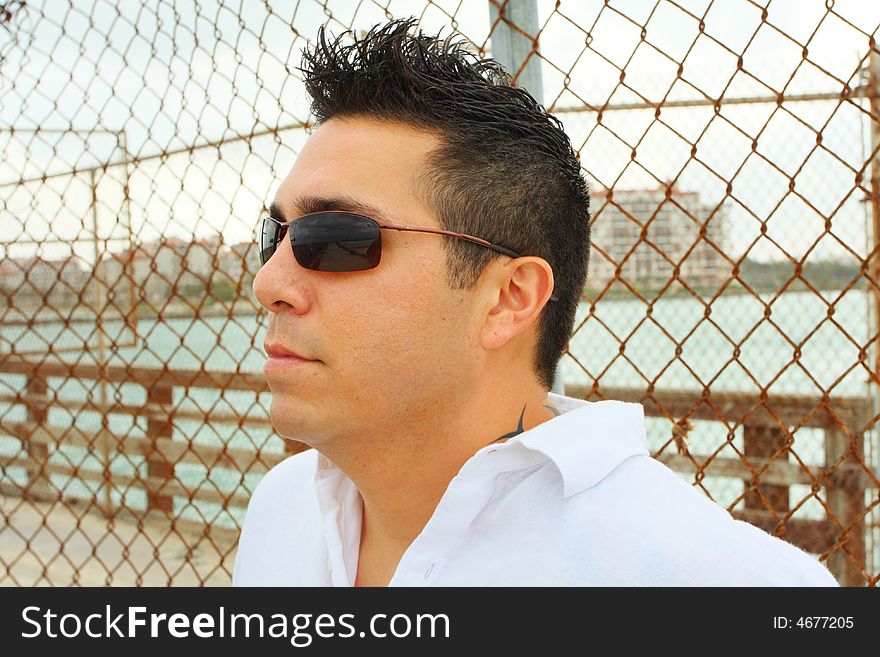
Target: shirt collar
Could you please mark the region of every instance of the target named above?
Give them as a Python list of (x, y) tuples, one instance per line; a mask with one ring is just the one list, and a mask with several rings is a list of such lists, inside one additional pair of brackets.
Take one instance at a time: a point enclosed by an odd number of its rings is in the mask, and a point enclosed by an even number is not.
[(647, 455), (644, 410), (641, 404), (609, 400), (592, 402), (550, 393), (549, 398), (564, 413), (516, 437), (523, 446), (546, 455), (555, 465), (562, 476), (564, 498), (594, 486), (624, 460), (634, 455)]
[[(609, 400), (590, 402), (549, 392), (548, 397), (563, 413), (502, 443), (487, 445), (474, 454), (462, 468), (462, 473), (476, 474), (512, 470), (548, 460), (552, 461), (563, 479), (563, 496), (567, 498), (597, 484), (625, 459), (637, 455), (647, 455), (644, 410), (641, 404)], [(344, 475), (332, 461), (319, 453), (316, 466), (320, 475)]]

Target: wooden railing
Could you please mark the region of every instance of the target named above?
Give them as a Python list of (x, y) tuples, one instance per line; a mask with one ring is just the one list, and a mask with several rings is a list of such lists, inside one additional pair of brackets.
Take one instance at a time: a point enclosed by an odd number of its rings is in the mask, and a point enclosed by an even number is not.
[[(141, 509), (124, 508), (125, 513), (163, 514), (175, 528), (236, 538), (237, 527), (210, 527), (174, 516), (174, 499), (222, 505), (226, 509), (244, 512), (251, 492), (242, 485), (227, 494), (209, 486), (186, 484), (175, 472), (180, 464), (192, 464), (239, 473), (264, 473), (288, 455), (306, 449), (304, 444), (279, 439), (272, 449), (236, 447), (221, 441), (213, 445), (184, 439), (173, 428), (177, 420), (248, 427), (271, 427), (270, 418), (216, 411), (200, 412), (173, 407), (174, 388), (268, 392), (265, 380), (261, 374), (196, 371), (29, 361), (20, 357), (5, 356), (0, 359), (0, 373), (26, 375), (28, 384), (20, 393), (0, 395), (0, 404), (24, 405), (28, 412), (23, 422), (0, 418), (0, 432), (21, 442), (17, 455), (0, 457), (2, 494), (69, 503), (79, 494), (51, 485), (50, 475), (96, 484), (89, 502), (109, 515), (118, 513), (107, 491), (137, 488), (146, 492), (146, 506)], [(770, 396), (763, 399), (748, 394), (714, 393), (707, 397), (693, 391), (641, 391), (568, 385), (565, 394), (586, 399), (606, 398), (643, 403), (647, 416), (669, 418), (676, 447), (661, 450), (654, 456), (677, 472), (694, 476), (697, 483), (707, 476), (728, 477), (745, 481), (744, 506), (732, 514), (817, 554), (829, 553), (828, 566), (843, 585), (860, 586), (866, 584), (866, 516), (865, 491), (878, 486), (876, 473), (864, 464), (864, 434), (875, 421), (869, 403), (864, 399)], [(49, 396), (49, 377), (110, 384), (138, 384), (146, 390), (146, 403), (76, 401)], [(744, 449), (741, 457), (698, 455), (687, 450), (687, 421), (706, 420), (718, 422), (726, 437), (737, 427), (743, 427)], [(789, 486), (810, 485), (815, 493), (823, 490), (827, 513), (824, 519), (794, 519), (789, 504)], [(791, 435), (804, 426), (825, 431), (825, 454), (822, 466), (807, 466), (797, 455)], [(92, 434), (74, 426), (52, 426), (47, 421), (50, 406), (71, 413), (94, 412), (102, 416), (102, 428)], [(50, 458), (60, 446), (80, 448), (100, 457), (103, 468), (88, 468)], [(147, 431), (112, 432), (107, 418), (115, 414), (147, 419)], [(145, 460), (145, 475), (113, 473), (110, 464), (121, 455)], [(26, 472), (26, 484), (16, 484), (6, 473), (11, 467)]]
[[(42, 501), (85, 502), (98, 507), (108, 514), (162, 514), (173, 520), (175, 528), (203, 533), (207, 530), (230, 539), (237, 537), (238, 528), (192, 526), (194, 522), (173, 517), (173, 498), (220, 505), (227, 509), (244, 512), (251, 493), (242, 486), (227, 494), (211, 486), (187, 484), (175, 474), (178, 465), (191, 464), (241, 473), (264, 473), (290, 454), (307, 448), (304, 444), (278, 439), (276, 449), (234, 447), (222, 441), (212, 445), (183, 439), (174, 429), (175, 422), (190, 420), (212, 425), (222, 424), (240, 427), (271, 427), (270, 419), (214, 410), (205, 412), (175, 408), (172, 403), (175, 388), (268, 392), (264, 376), (250, 373), (228, 373), (121, 366), (98, 367), (94, 365), (53, 362), (34, 362), (8, 355), (0, 359), (0, 373), (26, 375), (26, 390), (17, 394), (0, 394), (0, 404), (21, 404), (28, 410), (24, 422), (0, 418), (0, 433), (20, 440), (22, 455), (0, 456), (4, 474), (0, 481), (0, 492)], [(138, 384), (146, 390), (146, 404), (132, 404), (119, 401), (104, 403), (50, 397), (48, 379), (57, 377), (93, 383)], [(84, 412), (98, 413), (103, 419), (101, 429), (90, 433), (74, 425), (58, 426), (47, 422), (49, 408), (66, 410), (74, 418)], [(97, 456), (104, 465), (101, 470), (50, 459), (53, 452), (60, 446), (84, 449)], [(124, 492), (135, 487), (145, 490), (147, 502), (144, 508), (114, 508), (106, 491)], [(145, 476), (111, 472), (110, 464), (119, 456), (142, 458), (146, 464)], [(107, 418), (116, 414), (147, 420), (147, 431), (133, 429), (122, 434), (109, 429)], [(51, 474), (93, 484), (94, 497), (82, 500), (81, 491), (66, 486), (60, 489), (50, 483)], [(14, 483), (5, 471), (18, 467), (28, 473), (25, 485)]]

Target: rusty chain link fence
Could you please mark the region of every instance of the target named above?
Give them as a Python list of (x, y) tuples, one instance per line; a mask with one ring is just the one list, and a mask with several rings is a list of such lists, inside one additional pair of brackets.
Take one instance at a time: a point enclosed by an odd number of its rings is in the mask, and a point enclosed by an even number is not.
[(272, 432), (261, 348), (267, 317), (250, 292), (257, 263), (255, 221), (289, 170), (310, 129), (307, 100), (295, 70), (301, 49), (324, 24), (333, 34), (415, 14), (426, 32), (458, 30), (483, 55), (494, 56), (566, 126), (591, 186), (594, 251), (574, 335), (559, 367), (559, 391), (588, 399), (617, 398), (645, 404), (651, 453), (732, 513), (817, 555), (845, 586), (875, 586), (880, 576), (877, 403), (880, 274), (880, 4), (866, 0), (681, 0), (573, 1), (347, 0), (282, 2), (62, 2), (0, 1), (0, 583), (7, 585), (134, 585), (228, 584), (245, 506), (261, 475), (295, 449)]

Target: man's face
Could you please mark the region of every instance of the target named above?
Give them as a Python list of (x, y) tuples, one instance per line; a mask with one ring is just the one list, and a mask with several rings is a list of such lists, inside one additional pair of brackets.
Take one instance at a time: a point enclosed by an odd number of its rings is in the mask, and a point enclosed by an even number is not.
[[(275, 429), (282, 435), (315, 446), (378, 426), (415, 421), (466, 395), (475, 374), (479, 353), (472, 292), (448, 289), (442, 236), (382, 229), (382, 253), (379, 267), (365, 271), (337, 273), (306, 270), (295, 261), (287, 232), (275, 253), (256, 275), (253, 293), (270, 314), (266, 340), (321, 362), (303, 363), (265, 371), (273, 396), (270, 414)], [(343, 195), (381, 209), (387, 222), (423, 227), (441, 227), (417, 196), (414, 179), (424, 168), (426, 155), (440, 144), (434, 136), (397, 124), (381, 124), (368, 119), (332, 119), (313, 132), (274, 199), (288, 221), (303, 214), (295, 201), (302, 196), (329, 198)]]

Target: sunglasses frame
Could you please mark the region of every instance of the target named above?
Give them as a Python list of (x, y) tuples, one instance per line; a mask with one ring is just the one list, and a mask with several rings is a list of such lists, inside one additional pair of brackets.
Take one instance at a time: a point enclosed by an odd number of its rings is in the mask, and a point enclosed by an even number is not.
[[(401, 232), (413, 232), (442, 235), (462, 239), (497, 252), (512, 258), (522, 257), (517, 252), (500, 245), (495, 244), (484, 239), (467, 234), (435, 228), (419, 227), (384, 222), (358, 213), (338, 210), (326, 210), (318, 212), (308, 213), (290, 221), (281, 221), (269, 215), (263, 215), (261, 222), (269, 220), (276, 224), (280, 229), (287, 226), (289, 239), (293, 240), (293, 232), (290, 228), (294, 222), (306, 217), (328, 214), (343, 214), (367, 220), (375, 224), (381, 229), (395, 230)], [(550, 297), (549, 301), (559, 301), (555, 294)], [(275, 246), (275, 250), (281, 242), (280, 238)]]

